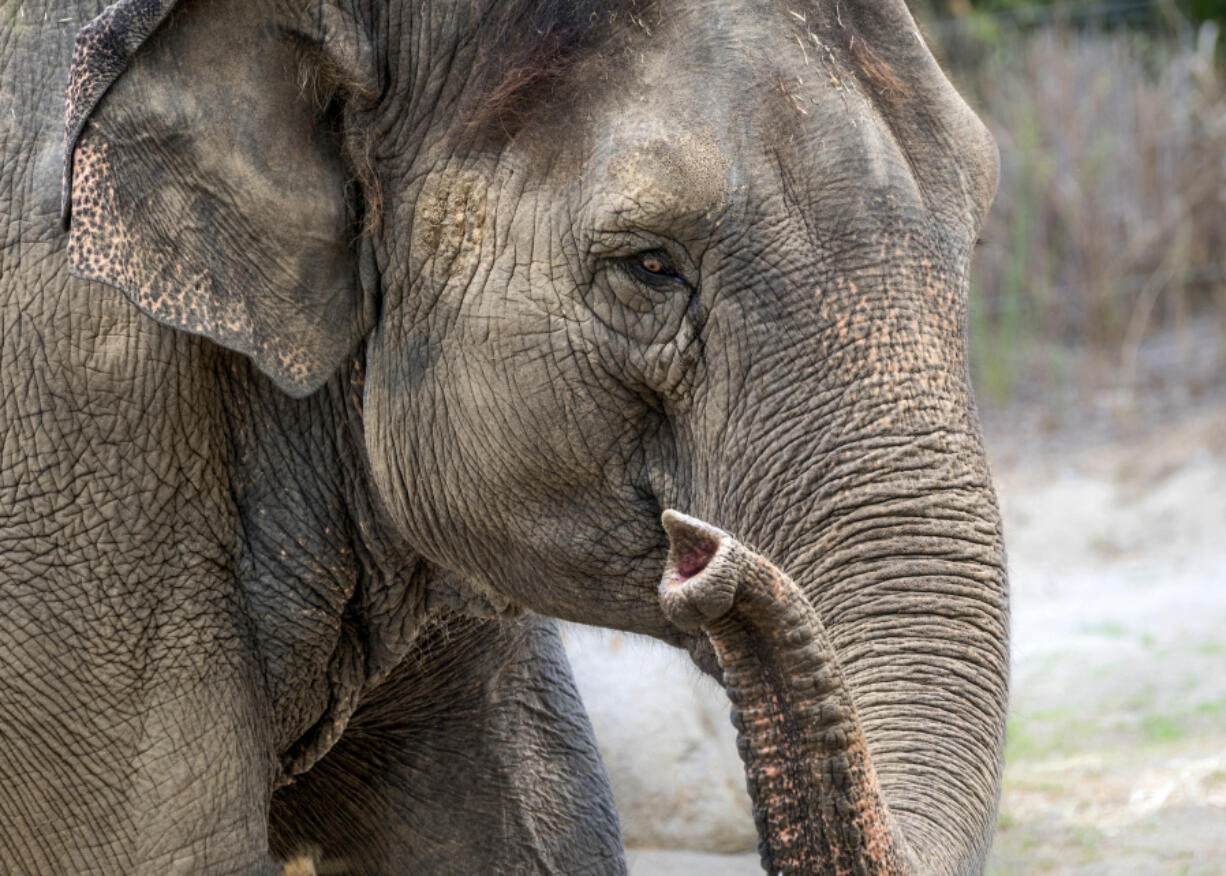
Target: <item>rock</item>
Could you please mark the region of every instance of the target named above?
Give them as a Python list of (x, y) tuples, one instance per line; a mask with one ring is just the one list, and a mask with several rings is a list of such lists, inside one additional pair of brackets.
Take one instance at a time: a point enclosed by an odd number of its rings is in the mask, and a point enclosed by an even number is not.
[(689, 850), (726, 854), (755, 849), (757, 842), (742, 765), (736, 752), (735, 733), (729, 721), (730, 706), (721, 688), (691, 665), (687, 654), (643, 637), (566, 624), (561, 628), (578, 686), (590, 717), (616, 795), (626, 846)]

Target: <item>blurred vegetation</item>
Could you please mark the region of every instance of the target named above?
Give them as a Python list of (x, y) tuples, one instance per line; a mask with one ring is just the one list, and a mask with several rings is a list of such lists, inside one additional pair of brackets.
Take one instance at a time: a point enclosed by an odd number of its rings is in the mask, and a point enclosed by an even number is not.
[(1221, 0), (911, 0), (910, 6), (915, 13), (929, 20), (987, 17), (1008, 19), (1014, 25), (1039, 25), (1054, 21), (1075, 22), (1088, 20), (1109, 25), (1147, 26), (1155, 24), (1169, 24), (1182, 18), (1194, 24), (1209, 20), (1226, 23), (1226, 3)]
[(1091, 361), (1127, 379), (1143, 342), (1154, 332), (1176, 330), (1192, 321), (1214, 321), (1226, 335), (1226, 83), (1221, 21), (1226, 25), (1226, 2), (1216, 0), (1115, 0), (1111, 2), (1052, 3), (1039, 0), (912, 0), (929, 41), (958, 86), (996, 135), (1002, 158), (1001, 186), (976, 257), (971, 298), (972, 365), (981, 394), (990, 402), (1007, 403), (1022, 387), (1037, 392), (1071, 378), (1069, 363)]

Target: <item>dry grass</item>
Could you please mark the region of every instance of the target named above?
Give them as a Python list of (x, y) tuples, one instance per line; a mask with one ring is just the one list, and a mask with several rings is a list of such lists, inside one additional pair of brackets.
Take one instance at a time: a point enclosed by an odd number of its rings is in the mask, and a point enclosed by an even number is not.
[[(956, 46), (947, 40), (947, 61), (957, 52), (964, 66), (953, 65), (953, 77), (996, 134), (1002, 157), (1002, 184), (978, 253), (972, 292), (972, 355), (977, 384), (992, 402), (1008, 401), (1022, 385), (1039, 387), (1071, 379), (1067, 363), (1093, 361), (1098, 369), (1128, 375), (1143, 340), (1155, 330), (1177, 329), (1193, 320), (1213, 320), (1226, 332), (1226, 83), (1215, 55), (1217, 32), (1209, 24), (1198, 31), (1185, 26), (1166, 34), (1060, 28), (1023, 32), (988, 31), (976, 36), (961, 33)], [(1068, 357), (1069, 349), (1093, 354)]]

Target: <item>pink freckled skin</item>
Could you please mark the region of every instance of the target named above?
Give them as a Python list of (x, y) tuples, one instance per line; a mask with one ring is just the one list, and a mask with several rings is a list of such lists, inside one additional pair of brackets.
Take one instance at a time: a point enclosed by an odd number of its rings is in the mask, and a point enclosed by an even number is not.
[(703, 541), (689, 547), (676, 558), (676, 573), (679, 580), (683, 581), (696, 575), (704, 569), (718, 550), (718, 545), (712, 541)]

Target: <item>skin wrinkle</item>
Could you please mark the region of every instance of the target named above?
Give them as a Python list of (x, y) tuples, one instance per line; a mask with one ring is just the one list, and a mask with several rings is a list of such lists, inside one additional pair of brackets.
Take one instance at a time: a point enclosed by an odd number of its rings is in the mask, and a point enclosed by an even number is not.
[[(67, 358), (59, 348), (51, 348), (52, 366), (40, 375), (30, 371), (31, 379), (40, 393), (49, 394), (57, 410), (45, 413), (28, 407), (26, 421), (35, 426), (48, 422), (48, 413), (59, 423), (80, 425), (83, 420), (59, 413), (75, 410), (87, 415), (93, 407), (101, 409), (93, 427), (102, 439), (86, 442), (92, 452), (79, 454), (69, 470), (75, 473), (67, 481), (62, 478), (45, 495), (61, 503), (53, 512), (67, 524), (41, 544), (80, 544), (86, 538), (85, 550), (69, 555), (62, 549), (41, 555), (35, 565), (26, 564), (26, 569), (64, 570), (88, 564), (98, 580), (127, 581), (151, 580), (160, 582), (166, 602), (182, 611), (181, 623), (145, 622), (144, 642), (166, 639), (179, 645), (170, 653), (173, 664), (161, 659), (155, 672), (177, 671), (175, 665), (209, 656), (191, 641), (198, 629), (202, 634), (213, 622), (211, 609), (190, 614), (188, 601), (174, 591), (174, 568), (184, 564), (184, 575), (192, 589), (209, 590), (209, 582), (226, 573), (226, 563), (218, 562), (215, 567), (199, 547), (226, 536), (225, 514), (210, 515), (202, 522), (185, 521), (172, 500), (176, 491), (186, 496), (185, 484), (204, 491), (210, 483), (226, 482), (215, 470), (199, 476), (192, 468), (211, 464), (214, 455), (196, 449), (213, 443), (209, 431), (190, 426), (212, 415), (207, 406), (197, 407), (189, 390), (180, 409), (164, 417), (166, 396), (173, 398), (178, 388), (175, 377), (193, 370), (182, 349), (169, 353), (150, 350), (141, 366), (139, 380), (119, 370), (112, 374), (93, 366), (79, 371), (54, 364), (70, 362), (75, 353), (70, 346)], [(137, 850), (137, 837), (148, 836), (169, 844), (183, 842), (182, 837), (198, 831), (200, 847), (234, 845), (233, 856), (215, 854), (209, 865), (227, 872), (245, 868), (253, 843), (234, 842), (233, 827), (205, 833), (209, 820), (197, 816), (192, 798), (200, 798), (198, 785), (188, 784), (182, 792), (187, 799), (165, 808), (176, 815), (161, 831), (109, 824), (119, 812), (137, 826), (153, 812), (160, 811), (159, 801), (167, 795), (180, 793), (173, 786), (155, 777), (169, 775), (164, 758), (141, 768), (150, 781), (146, 790), (134, 785), (126, 794), (127, 801), (94, 811), (82, 805), (77, 808), (90, 823), (86, 829), (62, 827), (76, 836), (77, 855), (96, 850), (97, 860), (78, 859), (57, 869), (80, 872), (111, 859), (112, 871), (132, 871), (131, 863), (145, 854), (144, 864), (164, 872), (166, 867), (158, 864), (160, 852), (150, 846), (145, 853)], [(121, 532), (109, 533), (98, 528), (98, 520), (117, 522), (130, 521), (138, 531), (144, 520), (170, 521), (185, 557), (141, 553), (143, 539), (136, 541)], [(68, 606), (61, 613), (60, 622), (73, 624), (68, 639), (89, 645), (95, 643), (135, 649), (132, 653), (148, 653), (143, 641), (125, 642), (113, 635), (91, 635), (90, 628), (104, 622), (108, 615), (106, 602), (90, 602), (82, 616), (80, 606)], [(122, 506), (120, 495), (110, 495), (116, 484), (124, 484), (125, 465), (103, 462), (90, 473), (91, 456), (101, 455), (113, 460), (121, 453), (136, 464), (137, 473), (124, 488), (129, 491), (138, 484), (143, 502), (150, 506), (135, 513)], [(143, 738), (158, 731), (124, 724), (113, 733), (74, 742), (45, 747), (49, 750), (88, 752), (116, 744), (125, 746), (124, 737)], [(181, 450), (185, 463), (181, 470), (150, 471), (145, 477), (138, 473), (142, 462), (166, 461), (166, 456), (147, 452), (156, 443)], [(172, 722), (170, 736), (180, 739), (186, 750), (198, 749), (206, 756), (219, 755), (211, 731), (185, 737), (186, 724)], [(57, 777), (44, 787), (68, 789), (81, 784), (79, 774), (54, 762), (50, 765), (35, 758), (33, 769), (58, 771)], [(69, 318), (73, 326), (72, 343), (102, 336), (88, 333), (88, 321), (95, 309), (92, 302), (88, 308), (72, 307)], [(166, 700), (164, 707), (187, 713), (197, 710), (189, 701), (205, 691), (199, 682), (188, 682), (173, 699)], [(116, 763), (111, 749), (112, 756), (89, 758), (90, 765), (106, 763), (105, 773), (113, 787), (125, 787), (113, 777), (122, 773), (124, 760)], [(68, 293), (49, 298), (55, 311), (74, 301), (96, 302), (101, 298), (95, 290), (88, 298)], [(223, 689), (226, 658), (215, 661), (209, 688), (214, 696)], [(125, 672), (124, 652), (103, 652), (100, 657), (111, 672)], [(35, 456), (29, 460), (35, 474), (17, 483), (38, 483), (48, 461), (60, 466), (64, 459), (42, 461)], [(243, 818), (243, 806), (229, 804), (222, 794), (213, 794), (209, 803)], [(76, 724), (89, 716), (92, 706), (84, 701), (73, 708), (68, 722)], [(148, 702), (134, 704), (130, 715), (146, 717), (162, 706)], [(128, 325), (153, 326), (151, 322), (133, 320), (133, 313), (125, 302), (117, 311)], [(31, 580), (66, 582), (63, 570), (42, 575), (31, 573)], [(91, 679), (86, 675), (80, 683), (95, 686), (97, 696), (104, 695), (106, 679)], [(98, 517), (91, 521), (73, 513), (76, 507), (95, 507)], [(227, 762), (219, 757), (214, 760), (213, 781), (224, 781), (228, 773), (215, 765)], [(13, 369), (7, 362), (11, 347), (6, 343), (4, 374), (26, 374), (25, 369)], [(10, 508), (29, 510), (28, 501), (39, 502), (39, 494), (32, 494)], [(165, 521), (146, 530), (151, 541), (164, 531)], [(39, 446), (64, 446), (66, 442), (46, 435)], [(48, 632), (55, 628), (45, 613), (39, 620), (38, 628)], [(246, 772), (260, 781), (259, 770), (250, 769), (260, 758), (248, 758)], [(38, 871), (40, 854), (32, 850), (29, 871)], [(152, 436), (134, 443), (129, 432), (138, 436), (151, 426)], [(163, 348), (167, 338), (179, 337), (160, 329), (156, 334)], [(237, 617), (249, 617), (251, 613), (224, 607), (224, 612)], [(42, 806), (31, 800), (22, 808), (37, 814)], [(190, 847), (189, 842), (166, 854), (174, 858)], [(243, 781), (225, 781), (226, 786), (242, 792)], [(139, 571), (145, 567), (162, 570), (162, 576)], [(31, 837), (49, 829), (45, 826), (29, 830)], [(61, 682), (52, 686), (64, 692), (72, 687)], [(108, 568), (116, 558), (122, 556), (119, 569)], [(86, 378), (82, 387), (73, 376), (79, 372)], [(73, 812), (73, 806), (60, 806), (59, 813)], [(230, 645), (222, 645), (225, 654), (237, 651)], [(52, 653), (51, 666), (64, 658)], [(140, 337), (148, 333), (129, 331), (129, 337)], [(88, 787), (80, 790), (82, 800), (90, 793)], [(116, 605), (121, 615), (136, 616)], [(50, 288), (63, 288), (64, 277)], [(158, 375), (156, 380), (144, 375), (145, 370)], [(140, 696), (139, 684), (133, 686), (133, 695)], [(84, 341), (83, 351), (90, 350), (90, 340)], [(130, 545), (124, 556), (120, 552), (124, 544)], [(208, 858), (200, 858), (198, 873)], [(182, 760), (182, 751), (169, 756)], [(115, 594), (115, 600), (123, 596), (121, 587)], [(249, 798), (258, 804), (259, 796), (253, 794)], [(232, 711), (223, 703), (222, 714)], [(86, 620), (81, 624), (73, 623), (73, 618)], [(83, 321), (87, 331), (77, 331)], [(174, 545), (174, 540), (165, 540), (164, 545)], [(251, 721), (251, 726), (258, 729), (258, 721)], [(192, 533), (199, 533), (199, 541), (194, 540)], [(196, 558), (190, 565), (184, 558)], [(90, 844), (90, 835), (99, 838)], [(244, 757), (240, 749), (232, 753)], [(188, 346), (177, 342), (174, 347)]]
[[(62, 834), (88, 834), (124, 870), (144, 852), (163, 866), (181, 850), (200, 854), (183, 868), (216, 871), (314, 837), (373, 868), (465, 860), (476, 873), (524, 868), (621, 872), (615, 815), (555, 639), (537, 620), (513, 629), (428, 615), (429, 606), (497, 592), (506, 603), (681, 641), (656, 601), (661, 507), (678, 506), (734, 527), (790, 572), (802, 571), (864, 722), (867, 757), (909, 843), (934, 871), (974, 870), (993, 819), (1007, 657), (1000, 534), (965, 376), (965, 263), (994, 169), (984, 133), (924, 52), (902, 5), (844, 1), (840, 12), (805, 7), (805, 25), (835, 49), (836, 89), (803, 52), (779, 53), (797, 26), (784, 7), (675, 3), (660, 20), (603, 23), (566, 77), (515, 110), (514, 124), (475, 138), (468, 125), (486, 86), (473, 59), (499, 56), (482, 37), (483, 4), (381, 6), (347, 32), (379, 36), (371, 64), (385, 79), (364, 98), (340, 88), (327, 131), (369, 135), (384, 210), (368, 236), (383, 293), (376, 326), (352, 363), (366, 310), (345, 266), (336, 295), (304, 299), (350, 252), (350, 218), (335, 215), (353, 157), (309, 150), (294, 138), (320, 121), (296, 74), (277, 79), (278, 27), (231, 33), (243, 15), (284, 14), (279, 5), (188, 6), (115, 87), (81, 142), (73, 230), (80, 262), (164, 321), (252, 354), (256, 364), (138, 316), (111, 288), (67, 278), (56, 246), (20, 245), (45, 294), (14, 334), (5, 298), (1, 400), (30, 396), (2, 434), (0, 493), (20, 498), (17, 545), (23, 618), (53, 659), (30, 667), (71, 704), (46, 746), (26, 740), (23, 751), (66, 751), (70, 727), (97, 715), (83, 687), (108, 683), (120, 705), (93, 761), (112, 793), (69, 825), (72, 764), (36, 758), (22, 805), (53, 813)], [(198, 70), (192, 34), (216, 37), (222, 59), (256, 50), (258, 89), (237, 85), (268, 129), (324, 190), (258, 176), (259, 163), (208, 137), (181, 151), (140, 113), (194, 112), (199, 100), (140, 100), (164, 64)], [(637, 290), (592, 268), (597, 236), (609, 228), (660, 239), (695, 263), (689, 300)], [(289, 747), (314, 768), (273, 796), (271, 835), (265, 821), (273, 773)], [(358, 71), (326, 37), (295, 21), (333, 66), (317, 92)], [(200, 277), (234, 293), (231, 310), (183, 297)], [(67, 655), (112, 677), (50, 677)], [(319, 255), (316, 261), (272, 238), (280, 221)], [(203, 199), (141, 188), (182, 177)], [(188, 203), (177, 240), (149, 237)], [(100, 601), (79, 598), (97, 580), (120, 582)], [(874, 49), (856, 56), (844, 24)], [(501, 825), (507, 842), (483, 842), (489, 825)], [(64, 602), (28, 587), (49, 580)], [(287, 399), (256, 368), (301, 396)], [(24, 851), (38, 871), (46, 850)], [(812, 813), (842, 805), (817, 797)]]

